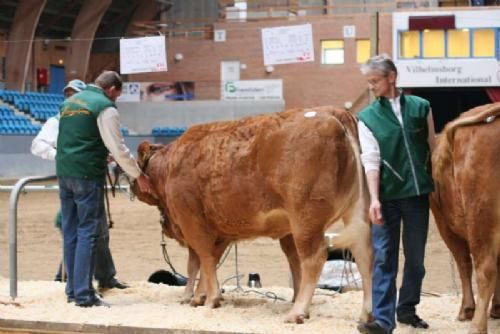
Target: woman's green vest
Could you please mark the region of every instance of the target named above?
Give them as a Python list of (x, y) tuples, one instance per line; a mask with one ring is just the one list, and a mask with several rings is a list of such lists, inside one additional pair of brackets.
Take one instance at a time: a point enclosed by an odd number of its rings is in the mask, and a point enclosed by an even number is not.
[(430, 149), (428, 143), (428, 128), (427, 117), (430, 109), (429, 102), (421, 98), (410, 95), (401, 95), (400, 99), (403, 125), (397, 119), (388, 100), (382, 97), (373, 102), (359, 113), (358, 117), (371, 131), (379, 144), (381, 157), (380, 176), (380, 197), (382, 201), (394, 199), (398, 199), (427, 194), (433, 191), (431, 168)]
[(72, 177), (90, 180), (102, 180), (105, 176), (108, 151), (103, 142), (97, 124), (97, 118), (102, 111), (109, 107), (115, 107), (114, 103), (109, 99), (99, 87), (90, 85), (83, 91), (65, 100), (61, 106), (60, 111), (59, 131), (57, 143), (56, 166), (56, 172), (58, 177)]

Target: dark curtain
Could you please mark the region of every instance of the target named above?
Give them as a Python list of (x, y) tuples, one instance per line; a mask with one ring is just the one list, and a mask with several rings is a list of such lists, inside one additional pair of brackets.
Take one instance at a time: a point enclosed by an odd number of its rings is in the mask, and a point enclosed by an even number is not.
[(486, 88), (486, 90), (487, 95), (488, 95), (492, 102), (500, 102), (500, 87), (490, 87)]

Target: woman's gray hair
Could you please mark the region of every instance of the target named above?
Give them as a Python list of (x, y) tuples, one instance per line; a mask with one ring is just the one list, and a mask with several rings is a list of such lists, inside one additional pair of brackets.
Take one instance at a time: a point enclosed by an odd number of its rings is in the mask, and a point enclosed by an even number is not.
[(390, 72), (395, 72), (397, 76), (397, 69), (394, 63), (387, 54), (380, 54), (368, 59), (366, 63), (361, 66), (361, 71), (363, 75), (365, 75), (370, 72), (374, 71), (378, 71), (387, 76)]
[(95, 83), (98, 86), (104, 89), (107, 89), (113, 86), (118, 90), (122, 90), (122, 80), (120, 76), (117, 72), (113, 71), (105, 71), (102, 73), (96, 78)]

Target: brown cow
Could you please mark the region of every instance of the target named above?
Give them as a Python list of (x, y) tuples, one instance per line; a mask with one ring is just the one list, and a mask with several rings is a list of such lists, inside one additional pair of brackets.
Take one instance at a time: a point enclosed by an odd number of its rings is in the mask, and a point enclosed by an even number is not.
[(221, 296), (216, 276), (216, 266), (221, 255), (230, 242), (264, 236), (278, 239), (288, 259), (293, 279), (295, 304), (285, 320), (300, 323), (309, 316), (309, 306), (323, 265), (327, 255), (324, 240), (325, 229), (342, 218), (346, 227), (335, 243), (338, 247), (350, 247), (354, 255), (363, 278), (364, 301), (361, 319), (367, 322), (371, 309), (371, 268), (372, 260), (369, 223), (365, 208), (366, 198), (358, 150), (356, 121), (351, 114), (328, 106), (310, 109), (297, 109), (279, 113), (246, 118), (241, 120), (194, 126), (174, 142), (164, 147), (154, 146), (144, 143), (139, 147), (139, 160), (155, 186), (153, 196), (137, 193), (139, 199), (159, 207), (169, 222), (164, 228), (165, 233), (190, 249), (188, 271), (189, 281), (186, 293), (190, 298), (198, 270), (201, 264), (201, 279), (190, 304), (219, 307)]
[[(433, 175), (436, 185), (436, 190), (431, 197), (431, 207), (440, 233), (456, 260), (462, 283), (462, 302), (458, 317), (459, 320), (467, 320), (472, 318), (470, 333), (487, 333), (487, 308), (493, 295), (490, 315), (494, 318), (500, 318), (500, 172), (500, 102), (475, 108), (463, 114), (456, 120), (447, 125), (439, 139), (437, 147), (433, 155)], [(471, 282), (472, 268), (471, 254), (477, 278), (478, 292), (476, 308)]]

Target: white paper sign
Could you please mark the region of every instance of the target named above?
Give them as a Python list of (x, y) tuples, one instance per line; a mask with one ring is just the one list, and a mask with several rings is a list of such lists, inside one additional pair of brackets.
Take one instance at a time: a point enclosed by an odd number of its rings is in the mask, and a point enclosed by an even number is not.
[(221, 99), (224, 100), (281, 100), (283, 99), (283, 95), (282, 80), (242, 80), (238, 81), (230, 81), (222, 82), (222, 90)]
[(314, 61), (314, 51), (312, 35), (312, 28), (311, 24), (305, 24), (303, 25), (268, 28), (262, 28), (262, 37), (264, 64), (268, 65), (294, 63), (310, 62)]
[(156, 72), (167, 71), (167, 65), (165, 41), (165, 36), (155, 36), (153, 37), (149, 37), (126, 39), (120, 39), (120, 71), (122, 74), (126, 74), (146, 72)]

